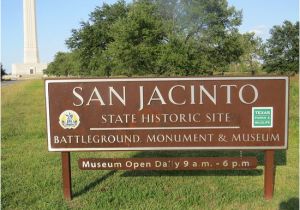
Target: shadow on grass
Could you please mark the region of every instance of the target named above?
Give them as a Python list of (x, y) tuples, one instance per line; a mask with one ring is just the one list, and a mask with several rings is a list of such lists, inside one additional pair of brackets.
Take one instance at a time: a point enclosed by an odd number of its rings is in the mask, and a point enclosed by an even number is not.
[(121, 176), (123, 177), (140, 176), (186, 176), (259, 176), (263, 174), (263, 170), (258, 169), (256, 170), (229, 170), (218, 170), (204, 171), (206, 170), (198, 171), (150, 171), (128, 171), (124, 172)]
[(81, 190), (77, 192), (76, 191), (73, 195), (74, 198), (86, 193), (94, 188), (99, 184), (107, 179), (111, 176), (112, 176), (117, 172), (115, 171), (109, 171), (108, 173), (103, 176), (98, 178), (94, 181), (87, 185)]
[(279, 208), (279, 210), (298, 210), (299, 208), (299, 198), (292, 198), (287, 201), (284, 201), (280, 203)]
[[(207, 171), (203, 170), (195, 171), (162, 171), (126, 171), (121, 175), (125, 177), (134, 176), (258, 176), (263, 174), (263, 170), (256, 169), (258, 170), (215, 170)], [(145, 151), (136, 154), (131, 158), (135, 158), (172, 157), (240, 157), (241, 154), (240, 151)], [(264, 165), (264, 151), (243, 151), (242, 154), (245, 157), (252, 156), (256, 156), (258, 161), (258, 165)], [(281, 165), (286, 165), (286, 150), (275, 151), (275, 162), (276, 166)]]
[[(226, 151), (222, 150), (224, 151), (146, 151), (140, 152), (133, 156), (132, 158), (148, 158), (153, 157), (151, 158), (160, 157), (240, 157), (240, 151)], [(250, 157), (256, 156), (258, 161), (258, 165), (264, 165), (264, 152), (262, 151), (243, 151), (242, 154), (243, 157), (252, 156)], [(279, 166), (282, 165), (286, 165), (286, 150), (276, 150), (275, 153), (275, 165)]]

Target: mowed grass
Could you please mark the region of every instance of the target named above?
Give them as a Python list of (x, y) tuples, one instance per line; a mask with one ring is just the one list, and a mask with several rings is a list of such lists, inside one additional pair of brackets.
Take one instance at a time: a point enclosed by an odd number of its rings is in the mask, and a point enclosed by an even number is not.
[(250, 171), (118, 171), (80, 171), (77, 162), (80, 157), (119, 157), (194, 156), (238, 156), (240, 152), (209, 152), (205, 151), (193, 152), (103, 152), (91, 153), (75, 152), (71, 153), (72, 165), (72, 184), (74, 199), (66, 202), (63, 198), (61, 172), (61, 154), (47, 151), (46, 131), (45, 120), (44, 87), (42, 80), (26, 81), (2, 88), (2, 114), (1, 118), (2, 122), (2, 174), (1, 204), (3, 209), (209, 209), (237, 209), (241, 210), (258, 209), (264, 210), (269, 209), (298, 209), (299, 194), (298, 169), (299, 158), (298, 153), (299, 144), (298, 133), (299, 121), (298, 98), (298, 77), (292, 77), (290, 85), (289, 147), (287, 151), (276, 151), (276, 174), (274, 198), (270, 201), (263, 200), (263, 152), (244, 153), (244, 155), (256, 155), (261, 163), (256, 170)]

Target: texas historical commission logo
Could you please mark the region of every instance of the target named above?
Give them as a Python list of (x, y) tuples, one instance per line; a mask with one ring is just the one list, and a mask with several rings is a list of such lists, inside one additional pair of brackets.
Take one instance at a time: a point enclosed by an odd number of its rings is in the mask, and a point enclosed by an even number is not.
[(60, 124), (62, 128), (67, 129), (73, 129), (77, 128), (80, 123), (80, 119), (78, 114), (75, 111), (71, 110), (66, 110), (60, 114), (59, 119), (59, 124)]

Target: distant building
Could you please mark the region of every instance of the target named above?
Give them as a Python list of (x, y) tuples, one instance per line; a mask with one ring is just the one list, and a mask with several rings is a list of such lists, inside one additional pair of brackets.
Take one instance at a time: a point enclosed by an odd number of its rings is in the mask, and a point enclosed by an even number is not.
[(12, 67), (12, 75), (17, 77), (22, 76), (30, 76), (43, 75), (43, 70), (47, 68), (47, 64), (41, 63), (40, 64), (39, 55), (37, 38), (36, 19), (36, 9), (35, 0), (23, 0), (23, 13), (24, 35), (24, 63), (22, 64), (13, 64)]

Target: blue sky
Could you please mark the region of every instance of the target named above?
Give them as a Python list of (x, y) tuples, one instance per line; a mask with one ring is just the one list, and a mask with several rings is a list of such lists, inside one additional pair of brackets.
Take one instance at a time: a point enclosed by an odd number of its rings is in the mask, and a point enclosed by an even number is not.
[[(41, 62), (51, 62), (58, 51), (68, 51), (65, 45), (65, 41), (71, 34), (71, 28), (79, 28), (79, 22), (87, 20), (89, 14), (97, 6), (101, 6), (104, 2), (110, 4), (116, 2), (116, 0), (36, 0), (37, 6), (37, 19), (38, 41), (40, 57)], [(269, 30), (275, 25), (280, 25), (285, 19), (294, 22), (299, 19), (299, 5), (298, 0), (228, 0), (229, 4), (243, 11), (243, 22), (239, 29), (242, 33), (252, 31), (266, 40), (269, 36)], [(11, 72), (11, 65), (14, 63), (23, 63), (23, 40), (22, 5), (22, 0), (1, 0), (1, 60), (7, 72)]]

